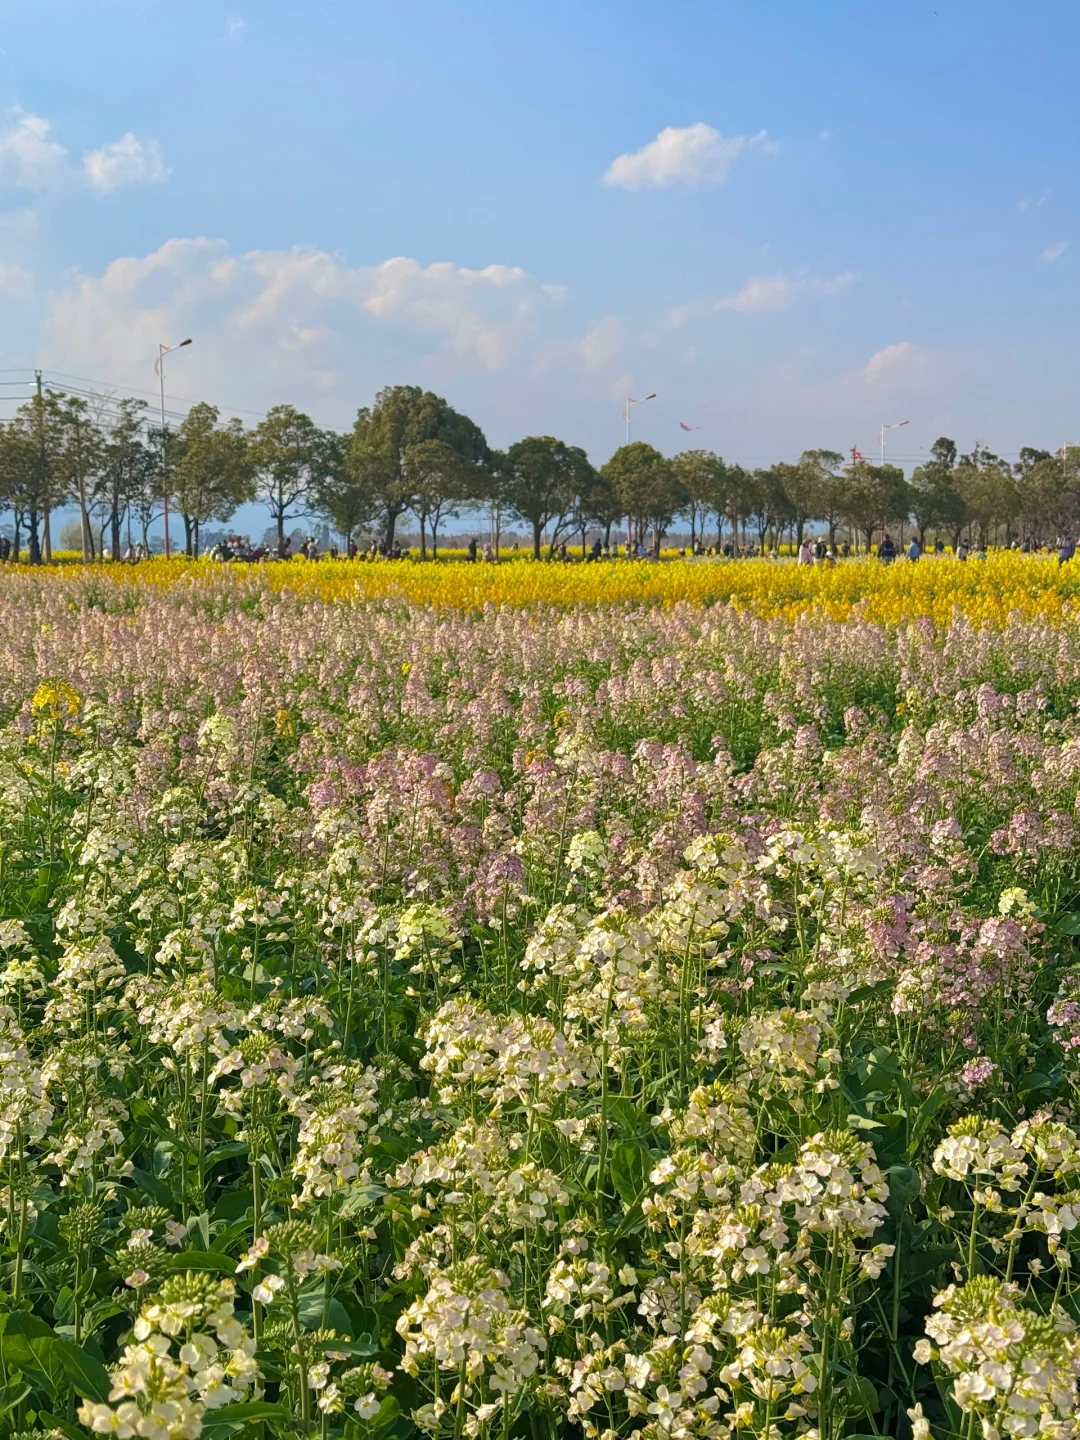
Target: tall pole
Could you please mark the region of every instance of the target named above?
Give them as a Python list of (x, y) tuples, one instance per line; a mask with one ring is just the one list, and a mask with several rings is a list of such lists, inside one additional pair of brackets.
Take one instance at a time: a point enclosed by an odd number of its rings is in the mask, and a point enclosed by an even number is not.
[(169, 524), (169, 500), (167, 476), (165, 401), (164, 358), (168, 348), (159, 343), (159, 353), (158, 368), (160, 384), (161, 463), (161, 479), (164, 513), (164, 552), (166, 560), (171, 559)]
[(896, 428), (901, 428), (909, 424), (909, 419), (891, 424), (887, 424), (883, 422), (879, 435), (880, 447), (881, 465), (884, 466), (885, 444), (885, 435), (886, 431)]
[(171, 558), (169, 523), (169, 502), (167, 472), (167, 435), (165, 413), (165, 398), (164, 357), (172, 351), (192, 344), (191, 338), (185, 338), (172, 347), (159, 342), (159, 355), (155, 365), (155, 370), (159, 377), (161, 440), (161, 482), (163, 498), (164, 528), (164, 552), (166, 560)]
[(45, 438), (42, 383), (42, 374), (40, 370), (35, 370), (35, 378), (38, 403), (38, 420), (39, 428), (41, 469), (43, 484), (42, 506), (43, 516), (42, 550), (45, 563), (51, 563), (51, 524), (50, 487), (45, 475)]

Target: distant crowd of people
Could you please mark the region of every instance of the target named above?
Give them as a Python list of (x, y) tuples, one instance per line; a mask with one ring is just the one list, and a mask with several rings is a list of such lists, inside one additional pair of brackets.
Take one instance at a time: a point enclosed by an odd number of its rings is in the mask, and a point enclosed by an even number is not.
[[(305, 536), (295, 548), (291, 537), (286, 535), (279, 545), (253, 545), (248, 535), (230, 535), (219, 540), (209, 552), (209, 557), (220, 562), (255, 563), (267, 559), (290, 560), (298, 555), (309, 561), (341, 558), (338, 546), (330, 540), (322, 546), (316, 536)], [(562, 564), (616, 560), (660, 560), (657, 543), (646, 546), (644, 539), (608, 542), (596, 537), (580, 554), (572, 553), (565, 542), (549, 548), (548, 558)], [(784, 558), (779, 547), (729, 540), (707, 547), (699, 537), (690, 546), (678, 549), (682, 558), (736, 560), (762, 557), (779, 561)], [(806, 536), (796, 548), (795, 563), (800, 566), (816, 565), (830, 568), (853, 554), (850, 540), (837, 543)], [(926, 553), (939, 558), (946, 554), (945, 542), (938, 537), (925, 550), (917, 536), (899, 547), (889, 533), (884, 531), (874, 554), (885, 565), (902, 558), (914, 564)], [(343, 555), (350, 560), (366, 561), (410, 559), (413, 553), (395, 540), (392, 544), (374, 538), (364, 546), (349, 538)], [(1059, 564), (1066, 564), (1080, 552), (1080, 539), (1060, 534), (1052, 547), (1026, 537), (1004, 547), (1025, 554), (1056, 552)], [(465, 549), (469, 563), (493, 563), (499, 558), (489, 539), (481, 542), (474, 535)], [(129, 541), (120, 558), (131, 565), (150, 558), (153, 552), (142, 542)], [(986, 559), (986, 545), (980, 544), (973, 550), (965, 538), (958, 539), (953, 556), (963, 563), (973, 552), (976, 559)], [(0, 536), (0, 564), (11, 560), (14, 546), (8, 537)], [(507, 550), (511, 558), (520, 558), (521, 544), (515, 540)]]

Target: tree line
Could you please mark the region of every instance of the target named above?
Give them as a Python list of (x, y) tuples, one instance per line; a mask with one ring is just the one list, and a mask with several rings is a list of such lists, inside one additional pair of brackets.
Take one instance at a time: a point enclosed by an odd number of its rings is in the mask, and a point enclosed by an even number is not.
[(511, 519), (529, 528), (535, 557), (591, 532), (609, 540), (626, 523), (632, 541), (659, 545), (677, 519), (689, 522), (692, 544), (711, 534), (765, 549), (787, 538), (799, 545), (810, 526), (824, 526), (833, 545), (841, 532), (869, 551), (874, 536), (890, 526), (914, 526), (921, 540), (944, 535), (955, 545), (964, 533), (982, 545), (1026, 538), (1040, 542), (1080, 530), (1080, 447), (1052, 453), (1027, 446), (1012, 464), (979, 445), (962, 455), (953, 441), (942, 437), (908, 480), (899, 467), (825, 449), (806, 450), (798, 460), (751, 471), (700, 448), (667, 457), (643, 441), (622, 446), (598, 468), (581, 448), (550, 436), (529, 436), (500, 451), (489, 446), (479, 425), (428, 390), (398, 384), (380, 391), (371, 406), (360, 408), (350, 433), (324, 429), (291, 405), (277, 405), (251, 430), (207, 403), (196, 404), (177, 427), (155, 425), (143, 400), (101, 402), (43, 389), (0, 426), (0, 504), (13, 514), (16, 555), (25, 534), (31, 563), (52, 558), (51, 515), (64, 504), (78, 506), (83, 557), (119, 556), (124, 532), (139, 534), (148, 553), (150, 528), (162, 517), (165, 495), (183, 526), (185, 552), (198, 555), (201, 526), (227, 521), (244, 502), (260, 501), (267, 507), (281, 547), (288, 521), (311, 515), (326, 517), (346, 539), (377, 532), (389, 552), (403, 516), (412, 516), (419, 528), (421, 559), (437, 553), (440, 526), (465, 509), (486, 508), (494, 539)]

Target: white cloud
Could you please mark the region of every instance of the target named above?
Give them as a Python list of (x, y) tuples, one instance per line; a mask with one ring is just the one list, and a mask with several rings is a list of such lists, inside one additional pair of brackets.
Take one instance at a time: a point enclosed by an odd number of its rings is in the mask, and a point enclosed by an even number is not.
[(175, 392), (182, 395), (208, 394), (262, 409), (281, 396), (303, 404), (338, 385), (345, 392), (357, 370), (378, 370), (382, 379), (401, 368), (408, 378), (417, 368), (496, 372), (506, 369), (522, 352), (529, 363), (547, 323), (560, 310), (561, 290), (545, 285), (520, 268), (501, 265), (472, 269), (442, 262), (425, 266), (414, 259), (399, 256), (371, 266), (349, 266), (341, 257), (313, 247), (231, 253), (224, 241), (173, 238), (151, 254), (116, 259), (99, 275), (80, 277), (71, 288), (54, 296), (47, 325), (47, 363), (56, 368), (146, 389), (148, 370), (159, 342), (190, 334), (196, 342), (176, 365)]
[(168, 173), (157, 140), (141, 141), (130, 131), (115, 142), (90, 151), (83, 156), (81, 173), (70, 164), (67, 151), (52, 135), (50, 122), (45, 118), (16, 109), (9, 113), (7, 124), (0, 126), (0, 185), (42, 192), (53, 191), (79, 183), (87, 183), (98, 192), (110, 191), (124, 185), (163, 181)]
[(892, 386), (908, 386), (921, 383), (926, 377), (928, 365), (928, 357), (922, 349), (909, 340), (890, 344), (876, 351), (868, 360), (860, 373), (861, 377), (872, 384), (888, 384)]
[(117, 141), (89, 152), (83, 156), (83, 171), (92, 188), (103, 192), (134, 184), (163, 182), (170, 173), (164, 162), (159, 143), (155, 140), (141, 141), (130, 130)]
[(246, 21), (238, 15), (231, 14), (226, 17), (226, 25), (225, 38), (228, 43), (238, 45), (242, 43), (247, 28)]
[(805, 296), (831, 297), (857, 279), (854, 271), (844, 271), (830, 277), (815, 277), (804, 272), (791, 276), (780, 273), (750, 277), (738, 290), (717, 299), (700, 300), (675, 308), (668, 313), (667, 321), (670, 326), (677, 326), (696, 316), (726, 311), (745, 313), (784, 311)]
[(651, 142), (638, 151), (621, 155), (613, 161), (603, 178), (603, 183), (609, 186), (634, 190), (646, 188), (667, 188), (678, 185), (694, 188), (722, 184), (735, 160), (746, 150), (774, 154), (780, 149), (764, 130), (753, 136), (738, 135), (726, 137), (709, 125), (700, 121), (686, 128), (667, 127)]
[(66, 150), (50, 136), (50, 122), (42, 117), (16, 109), (10, 113), (8, 123), (0, 132), (0, 181), (20, 188), (38, 191), (50, 190), (63, 181), (66, 165)]
[(1043, 263), (1052, 263), (1059, 259), (1065, 252), (1068, 247), (1068, 241), (1062, 240), (1049, 245), (1042, 252), (1040, 258)]
[(1046, 186), (1037, 198), (1029, 197), (1024, 197), (1018, 204), (1018, 210), (1022, 213), (1026, 211), (1033, 206), (1037, 209), (1042, 207), (1046, 202), (1052, 190), (1052, 186)]
[(0, 260), (0, 296), (11, 299), (26, 299), (31, 295), (33, 286), (33, 277), (27, 269), (13, 262)]
[(822, 142), (829, 142), (834, 138), (832, 130), (826, 128), (819, 132), (819, 140)]

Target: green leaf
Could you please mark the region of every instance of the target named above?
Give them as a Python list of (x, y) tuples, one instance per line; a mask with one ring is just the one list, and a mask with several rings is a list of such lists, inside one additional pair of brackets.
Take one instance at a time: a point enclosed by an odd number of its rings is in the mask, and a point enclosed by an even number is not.
[(378, 1354), (381, 1347), (369, 1334), (364, 1334), (350, 1340), (328, 1340), (319, 1342), (319, 1347), (324, 1351), (334, 1351), (363, 1358), (369, 1358)]
[(15, 1408), (29, 1393), (30, 1387), (25, 1384), (21, 1376), (16, 1372), (14, 1377), (6, 1385), (0, 1386), (0, 1415), (6, 1414)]
[(235, 1275), (237, 1261), (231, 1257), (222, 1253), (211, 1251), (188, 1250), (163, 1257), (161, 1262), (170, 1272), (197, 1271), (231, 1275)]
[(894, 1217), (909, 1206), (918, 1198), (921, 1188), (921, 1180), (917, 1170), (908, 1165), (894, 1165), (885, 1172), (889, 1188), (888, 1211)]
[(0, 1354), (6, 1371), (18, 1370), (47, 1393), (54, 1401), (66, 1394), (66, 1374), (62, 1360), (57, 1351), (59, 1339), (51, 1328), (37, 1316), (24, 1312), (8, 1314), (0, 1342)]
[(315, 1289), (303, 1292), (298, 1297), (298, 1312), (301, 1323), (305, 1329), (314, 1330), (327, 1326), (334, 1329), (343, 1337), (351, 1337), (353, 1327), (347, 1312), (341, 1302), (332, 1296), (326, 1303), (325, 1281)]
[(942, 1270), (952, 1260), (956, 1258), (956, 1249), (952, 1246), (932, 1246), (925, 1249), (912, 1252), (903, 1257), (903, 1277), (908, 1280), (914, 1280), (935, 1271)]
[(611, 1155), (610, 1171), (618, 1193), (625, 1207), (631, 1207), (643, 1191), (645, 1178), (645, 1158), (640, 1147), (629, 1143), (620, 1143), (615, 1146)]
[(880, 1403), (876, 1387), (866, 1378), (853, 1375), (846, 1380), (843, 1386), (845, 1400), (852, 1415), (872, 1415), (880, 1409)]
[(355, 1184), (350, 1187), (349, 1192), (338, 1212), (342, 1218), (351, 1218), (381, 1201), (388, 1192), (386, 1187), (376, 1182), (361, 1185)]
[(287, 1419), (291, 1417), (291, 1411), (283, 1405), (277, 1403), (263, 1401), (235, 1402), (212, 1410), (206, 1410), (205, 1423), (210, 1424), (219, 1421), (241, 1421)]
[(111, 1387), (111, 1379), (104, 1366), (73, 1341), (57, 1336), (52, 1343), (58, 1354), (62, 1365), (73, 1388), (83, 1398), (98, 1401), (107, 1401)]
[(207, 1171), (218, 1164), (228, 1159), (245, 1156), (249, 1153), (249, 1146), (247, 1142), (231, 1141), (218, 1146), (209, 1152), (204, 1158), (204, 1167)]
[(58, 1430), (70, 1440), (87, 1440), (87, 1432), (77, 1425), (61, 1417), (46, 1411), (38, 1411), (38, 1420), (42, 1423), (42, 1427), (51, 1430)]
[(275, 1422), (284, 1429), (292, 1428), (292, 1414), (284, 1405), (261, 1401), (231, 1403), (205, 1413), (202, 1434), (216, 1439), (234, 1434), (255, 1423), (268, 1421)]
[(948, 1100), (948, 1094), (944, 1087), (939, 1085), (930, 1094), (917, 1111), (911, 1133), (910, 1154), (915, 1153), (932, 1119)]
[(147, 1172), (138, 1168), (132, 1168), (131, 1177), (138, 1189), (169, 1209), (173, 1207), (173, 1196), (170, 1190), (161, 1180)]

